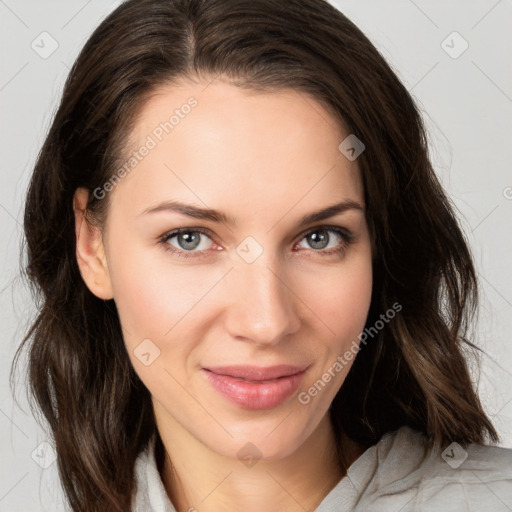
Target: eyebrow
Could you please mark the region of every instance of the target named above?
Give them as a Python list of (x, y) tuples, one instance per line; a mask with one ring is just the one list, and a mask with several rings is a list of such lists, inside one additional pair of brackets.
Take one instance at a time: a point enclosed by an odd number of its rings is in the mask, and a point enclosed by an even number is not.
[[(227, 225), (236, 225), (236, 220), (235, 218), (215, 209), (205, 208), (170, 200), (160, 203), (155, 206), (146, 209), (139, 215), (144, 215), (162, 212), (169, 212), (180, 213), (187, 216), (198, 219), (206, 220)], [(354, 210), (364, 212), (364, 207), (354, 200), (348, 199), (338, 203), (334, 204), (317, 211), (305, 215), (299, 219), (298, 224), (300, 226), (324, 220), (350, 210)]]

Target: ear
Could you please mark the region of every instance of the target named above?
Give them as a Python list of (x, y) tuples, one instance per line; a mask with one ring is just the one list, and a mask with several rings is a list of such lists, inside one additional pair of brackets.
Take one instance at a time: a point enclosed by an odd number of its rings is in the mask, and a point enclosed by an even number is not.
[(78, 188), (75, 192), (73, 200), (73, 207), (75, 218), (76, 246), (76, 252), (77, 262), (83, 279), (90, 291), (99, 298), (106, 300), (113, 298), (113, 292), (102, 238), (102, 234), (100, 229), (91, 225), (85, 217), (85, 212), (89, 194), (85, 188)]

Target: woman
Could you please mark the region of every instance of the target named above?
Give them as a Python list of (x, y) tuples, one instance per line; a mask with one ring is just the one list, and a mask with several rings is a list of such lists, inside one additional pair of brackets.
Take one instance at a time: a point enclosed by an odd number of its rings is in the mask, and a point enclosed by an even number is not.
[(50, 427), (55, 442), (62, 484), (73, 511), (390, 510), (508, 510), (512, 505), (512, 451), (488, 445), (500, 439), (473, 389), (464, 353), (475, 346), (464, 337), (477, 304), (477, 284), (471, 256), (450, 203), (430, 164), (422, 119), (410, 95), (368, 39), (341, 13), (324, 1), (127, 0), (104, 20), (87, 42), (70, 73), (59, 108), (34, 169), (26, 201), (27, 275), (42, 295), (42, 307), (24, 342), (30, 352), (30, 388)]

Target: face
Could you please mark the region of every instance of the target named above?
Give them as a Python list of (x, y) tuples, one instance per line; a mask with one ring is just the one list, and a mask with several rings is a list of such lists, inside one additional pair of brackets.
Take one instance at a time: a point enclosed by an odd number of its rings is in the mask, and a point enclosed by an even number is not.
[[(356, 161), (349, 161), (337, 147), (348, 136), (318, 102), (293, 90), (257, 94), (217, 80), (212, 83), (184, 83), (161, 88), (148, 100), (137, 119), (125, 160), (137, 153), (131, 167), (110, 191), (110, 205), (103, 238), (110, 282), (132, 364), (153, 397), (158, 427), (184, 430), (215, 452), (234, 458), (243, 444), (253, 442), (268, 460), (283, 457), (295, 451), (319, 426), (353, 362), (336, 363), (356, 342), (368, 314), (372, 285), (371, 246), (364, 210), (364, 190)], [(340, 202), (342, 206), (318, 218), (306, 218)]]

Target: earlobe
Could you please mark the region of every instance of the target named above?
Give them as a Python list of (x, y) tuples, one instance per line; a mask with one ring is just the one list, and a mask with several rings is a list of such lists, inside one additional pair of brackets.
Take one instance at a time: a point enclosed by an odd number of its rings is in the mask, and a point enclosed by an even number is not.
[(89, 194), (87, 190), (83, 188), (78, 188), (75, 192), (73, 199), (73, 208), (75, 217), (76, 251), (77, 262), (83, 279), (90, 291), (99, 298), (106, 300), (113, 298), (113, 293), (106, 256), (103, 243), (101, 230), (97, 227), (93, 226), (85, 217), (85, 212)]

